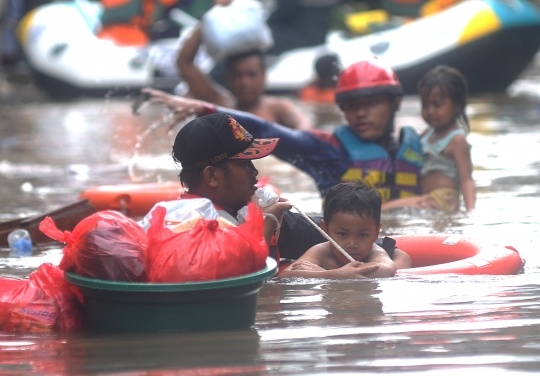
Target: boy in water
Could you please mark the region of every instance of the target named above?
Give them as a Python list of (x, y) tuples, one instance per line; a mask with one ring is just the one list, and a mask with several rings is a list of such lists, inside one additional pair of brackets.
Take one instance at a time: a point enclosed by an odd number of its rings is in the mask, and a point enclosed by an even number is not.
[[(362, 278), (391, 277), (395, 275), (396, 270), (411, 267), (410, 256), (396, 248), (392, 259), (385, 250), (374, 243), (378, 238), (381, 226), (380, 220), (382, 200), (379, 192), (360, 181), (345, 183), (341, 183), (330, 188), (325, 198), (323, 218), (320, 223), (323, 230), (356, 261), (351, 262), (333, 245), (329, 242), (321, 243), (312, 247), (278, 276), (283, 277), (292, 277), (346, 279)], [(374, 264), (378, 266), (376, 270), (364, 274), (357, 268), (367, 264)]]

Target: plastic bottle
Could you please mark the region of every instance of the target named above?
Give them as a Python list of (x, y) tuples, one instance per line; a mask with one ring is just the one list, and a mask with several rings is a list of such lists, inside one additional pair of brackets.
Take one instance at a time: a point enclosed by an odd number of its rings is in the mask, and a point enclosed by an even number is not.
[(7, 238), (11, 251), (11, 255), (17, 257), (32, 256), (32, 242), (31, 237), (28, 231), (24, 229), (17, 229), (11, 232), (10, 232)]

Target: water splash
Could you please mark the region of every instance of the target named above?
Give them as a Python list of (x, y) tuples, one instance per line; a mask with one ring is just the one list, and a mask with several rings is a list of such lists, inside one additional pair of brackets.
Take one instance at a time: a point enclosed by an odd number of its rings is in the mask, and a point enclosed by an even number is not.
[[(174, 123), (175, 116), (175, 112), (163, 106), (158, 119), (150, 122), (150, 124), (142, 133), (137, 136), (133, 154), (129, 161), (128, 168), (128, 172), (130, 180), (136, 183), (153, 181), (162, 182), (165, 180), (158, 172), (168, 165), (174, 167), (170, 152), (175, 134), (179, 130), (195, 117), (191, 116), (182, 121), (177, 123), (172, 127), (169, 125)], [(154, 143), (156, 147), (152, 147)]]

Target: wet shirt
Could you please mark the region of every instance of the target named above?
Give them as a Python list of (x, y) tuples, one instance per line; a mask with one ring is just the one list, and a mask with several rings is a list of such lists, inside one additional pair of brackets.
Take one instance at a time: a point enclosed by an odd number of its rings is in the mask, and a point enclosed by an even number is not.
[(446, 157), (442, 155), (442, 152), (456, 135), (461, 134), (466, 135), (466, 132), (462, 129), (457, 129), (451, 132), (445, 137), (432, 144), (429, 141), (430, 138), (434, 131), (434, 129), (430, 129), (421, 139), (423, 154), (423, 161), (421, 173), (424, 177), (435, 171), (439, 172), (446, 176), (453, 181), (457, 181), (458, 175), (457, 167), (454, 160)]

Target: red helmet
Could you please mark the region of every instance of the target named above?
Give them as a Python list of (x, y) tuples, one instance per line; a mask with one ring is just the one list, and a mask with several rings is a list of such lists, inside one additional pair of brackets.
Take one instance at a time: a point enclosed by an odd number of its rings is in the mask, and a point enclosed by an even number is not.
[(383, 65), (376, 59), (370, 59), (352, 64), (341, 72), (335, 90), (335, 100), (338, 105), (347, 100), (362, 96), (367, 96), (379, 94), (384, 94), (403, 95), (403, 90), (400, 82), (396, 75), (390, 68)]

